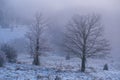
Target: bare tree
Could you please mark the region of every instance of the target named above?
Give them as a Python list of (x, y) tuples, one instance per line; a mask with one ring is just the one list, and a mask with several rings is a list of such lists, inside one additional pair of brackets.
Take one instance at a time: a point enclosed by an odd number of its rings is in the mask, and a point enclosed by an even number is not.
[(47, 40), (43, 39), (43, 35), (45, 27), (46, 27), (46, 23), (44, 19), (43, 18), (42, 14), (37, 14), (35, 17), (35, 21), (33, 25), (29, 28), (29, 30), (26, 35), (29, 41), (29, 46), (31, 54), (33, 54), (34, 59), (33, 62), (34, 65), (40, 65), (39, 56), (39, 54), (40, 56), (43, 52), (48, 51), (48, 47), (45, 41)]
[(5, 0), (0, 0), (0, 26), (4, 28), (9, 27), (8, 14), (10, 13), (6, 13), (7, 9), (6, 11), (7, 7), (7, 3), (6, 5), (7, 1)]
[(0, 0), (0, 27), (2, 25), (3, 19), (3, 4), (4, 0)]
[(81, 64), (81, 71), (84, 72), (85, 72), (86, 65), (84, 64), (86, 64), (86, 60), (89, 56), (90, 57), (103, 54), (104, 53), (108, 53), (110, 49), (108, 42), (105, 38), (104, 40), (103, 33), (103, 26), (101, 25), (100, 16), (96, 15), (85, 15), (79, 16), (81, 15), (78, 15), (74, 16), (67, 26), (67, 28), (65, 32), (64, 42), (63, 47), (64, 50), (69, 53), (73, 53), (77, 55), (81, 60), (82, 61)]

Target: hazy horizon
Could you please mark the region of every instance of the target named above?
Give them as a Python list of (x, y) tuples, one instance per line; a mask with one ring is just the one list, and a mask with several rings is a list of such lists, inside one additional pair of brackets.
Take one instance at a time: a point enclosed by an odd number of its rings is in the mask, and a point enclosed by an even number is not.
[[(83, 0), (85, 1), (81, 0), (9, 0), (11, 1), (7, 1), (7, 3), (8, 7), (7, 6), (6, 11), (8, 8), (8, 11), (12, 16), (14, 15), (19, 16), (23, 18), (25, 18), (32, 19), (36, 12), (42, 12), (44, 16), (50, 20), (52, 24), (51, 31), (48, 31), (53, 35), (53, 39), (51, 40), (55, 40), (55, 37), (59, 37), (57, 36), (61, 34), (61, 32), (57, 29), (62, 29), (60, 30), (64, 29), (62, 28), (70, 18), (72, 16), (75, 14), (87, 14), (96, 13), (102, 15), (102, 21), (105, 27), (105, 35), (110, 42), (112, 48), (111, 53), (118, 54), (120, 53), (120, 37), (119, 39), (120, 29), (120, 10), (119, 5), (120, 1), (118, 0)], [(59, 34), (55, 36), (53, 31), (59, 32), (57, 33)]]

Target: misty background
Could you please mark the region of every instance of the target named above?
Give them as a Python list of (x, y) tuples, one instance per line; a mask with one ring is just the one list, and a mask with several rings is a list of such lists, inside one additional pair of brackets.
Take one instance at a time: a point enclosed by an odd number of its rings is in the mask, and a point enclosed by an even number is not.
[(21, 24), (29, 26), (33, 19), (36, 12), (42, 12), (43, 15), (47, 20), (49, 24), (47, 31), (47, 36), (49, 41), (50, 39), (50, 43), (54, 43), (53, 46), (57, 49), (58, 49), (56, 45), (54, 44), (60, 43), (62, 40), (62, 36), (64, 28), (67, 23), (71, 18), (73, 15), (78, 14), (82, 15), (83, 14), (93, 14), (91, 13), (99, 14), (102, 16), (102, 20), (105, 30), (105, 37), (110, 41), (111, 47), (111, 54), (112, 54), (114, 58), (120, 58), (120, 36), (119, 38), (120, 30), (120, 4), (119, 6), (120, 2), (119, 0), (82, 0), (3, 0), (3, 4), (2, 4), (4, 8), (4, 12), (7, 17), (8, 22), (13, 23)]

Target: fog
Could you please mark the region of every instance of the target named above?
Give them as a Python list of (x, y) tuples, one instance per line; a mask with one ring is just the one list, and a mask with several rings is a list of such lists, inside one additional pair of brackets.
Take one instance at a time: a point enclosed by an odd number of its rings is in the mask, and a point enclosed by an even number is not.
[(48, 32), (52, 35), (48, 35), (51, 37), (51, 41), (55, 42), (60, 41), (56, 40), (56, 38), (58, 39), (62, 33), (62, 29), (63, 30), (65, 29), (63, 28), (69, 19), (75, 14), (87, 14), (96, 13), (101, 15), (102, 17), (102, 21), (105, 27), (105, 35), (110, 42), (112, 48), (111, 53), (112, 54), (116, 54), (117, 56), (120, 52), (120, 36), (119, 38), (120, 30), (120, 10), (120, 5), (119, 7), (120, 1), (118, 0), (10, 0), (8, 1), (6, 0), (7, 4), (7, 8), (5, 9), (12, 15), (10, 16), (15, 16), (23, 18), (28, 20), (33, 18), (36, 12), (42, 12), (43, 14), (50, 22), (51, 23), (49, 27), (50, 27), (49, 31)]

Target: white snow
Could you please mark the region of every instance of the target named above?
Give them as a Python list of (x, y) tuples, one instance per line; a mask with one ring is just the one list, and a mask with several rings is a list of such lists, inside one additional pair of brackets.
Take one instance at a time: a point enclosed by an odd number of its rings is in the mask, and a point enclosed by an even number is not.
[[(62, 56), (52, 55), (49, 54), (49, 56), (45, 55), (40, 57), (41, 66), (35, 66), (31, 65), (32, 61), (32, 59), (28, 54), (24, 53), (25, 54), (19, 54), (18, 57), (18, 62), (20, 62), (20, 64), (11, 64), (7, 63), (4, 67), (0, 68), (0, 80), (54, 80), (56, 76), (60, 77), (63, 80), (120, 80), (120, 72), (119, 68), (120, 64), (116, 61), (112, 58), (106, 59), (88, 59), (87, 62), (86, 72), (84, 73), (82, 73), (78, 70), (80, 70), (80, 62), (81, 62), (79, 58), (72, 58), (69, 60), (65, 60), (65, 57)], [(17, 27), (12, 30), (10, 29), (0, 29), (0, 43), (5, 42), (13, 41), (14, 39), (18, 39), (26, 37), (23, 35), (26, 33), (27, 29), (27, 27)], [(104, 64), (108, 63), (109, 69), (109, 71), (102, 71)]]
[(27, 64), (7, 64), (2, 68), (0, 68), (0, 80), (54, 80), (56, 76), (58, 76), (63, 80), (120, 80), (120, 71), (98, 71), (100, 72), (83, 73), (75, 71), (57, 71), (57, 69), (49, 68), (47, 68), (36, 66), (31, 65)]

